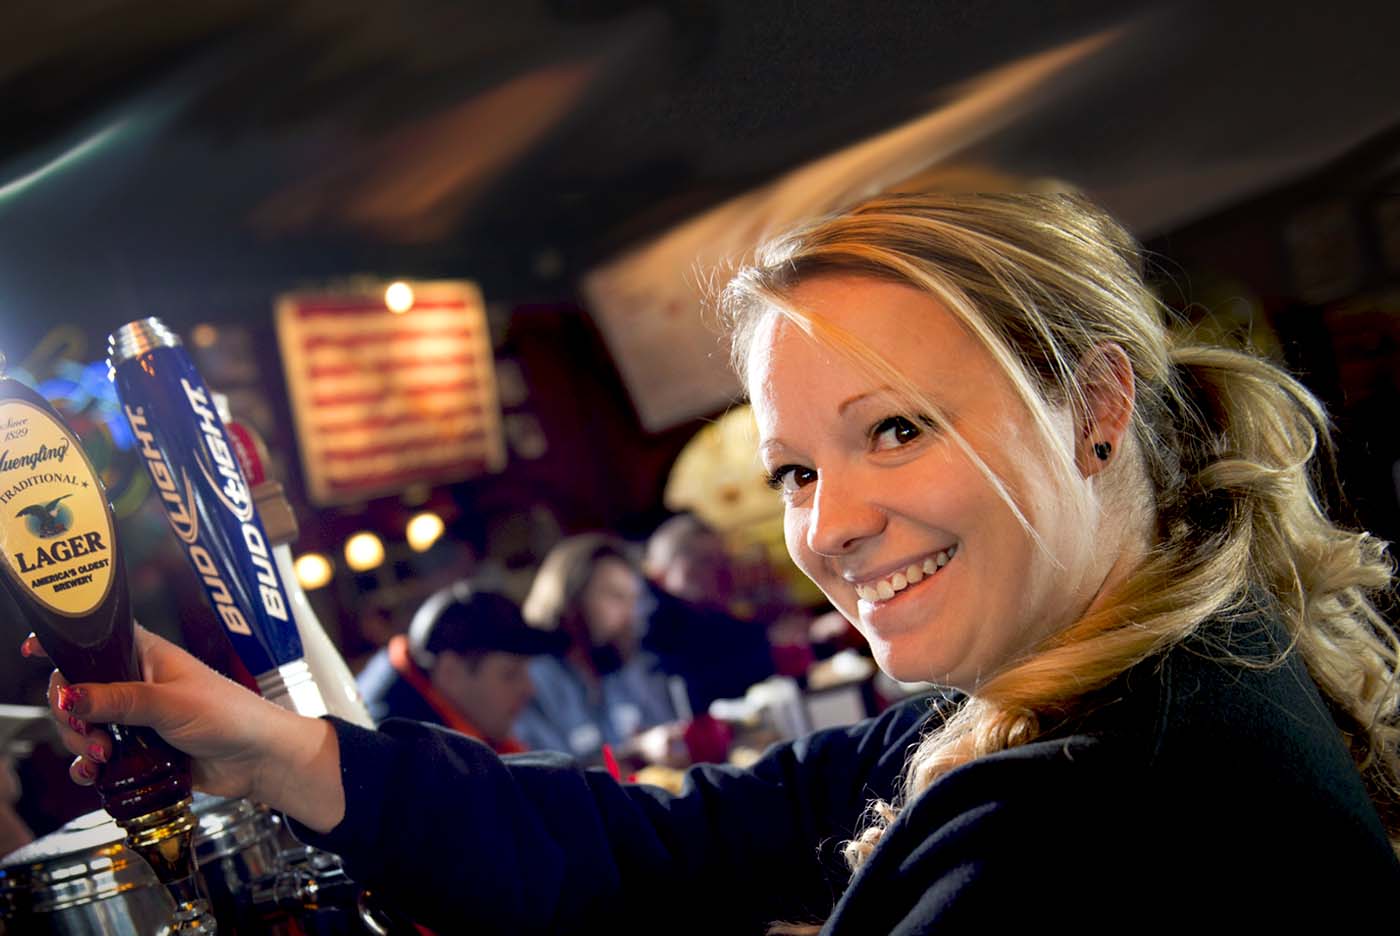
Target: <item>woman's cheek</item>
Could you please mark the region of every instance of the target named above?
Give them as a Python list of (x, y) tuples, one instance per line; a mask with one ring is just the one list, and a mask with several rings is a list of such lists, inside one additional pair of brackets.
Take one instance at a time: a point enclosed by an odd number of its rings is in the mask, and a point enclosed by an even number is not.
[(815, 581), (815, 577), (809, 567), (805, 551), (806, 533), (806, 527), (802, 517), (799, 512), (790, 507), (785, 510), (784, 525), (784, 536), (788, 554), (800, 571)]

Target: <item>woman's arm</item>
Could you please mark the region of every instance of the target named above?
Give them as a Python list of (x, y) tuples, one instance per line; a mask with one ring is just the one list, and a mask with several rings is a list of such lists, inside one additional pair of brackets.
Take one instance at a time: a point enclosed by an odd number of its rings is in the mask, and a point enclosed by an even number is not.
[(907, 750), (916, 739), (928, 705), (905, 704), (874, 721), (776, 746), (748, 771), (711, 765), (693, 768), (679, 797), (651, 787), (618, 784), (603, 770), (586, 770), (564, 755), (534, 754), (503, 760), (477, 741), (420, 723), (391, 719), (376, 733), (332, 719), (306, 719), (264, 701), (167, 642), (142, 631), (138, 640), (145, 682), (71, 687), (55, 674), (50, 693), (67, 745), (76, 753), (75, 776), (110, 749), (110, 740), (86, 720), (149, 725), (194, 758), (196, 786), (217, 795), (254, 798), (285, 812), (303, 839), (342, 856), (353, 878), (438, 930), (458, 931), (467, 920), (480, 932), (559, 932), (631, 929), (646, 921), (668, 932), (759, 932), (772, 920), (825, 916), (848, 877), (838, 853), (872, 796), (890, 796)]
[(772, 920), (825, 917), (849, 875), (839, 853), (872, 795), (890, 796), (908, 747), (917, 737), (926, 704), (894, 709), (879, 720), (774, 747), (749, 771), (712, 765), (693, 768), (680, 796), (651, 787), (616, 783), (604, 770), (584, 770), (568, 756), (543, 752), (500, 759), (479, 743), (433, 726), (391, 719), (373, 733), (333, 720), (342, 761), (347, 818), (327, 836), (295, 829), (309, 843), (344, 856), (352, 876), (433, 928), (453, 931), (468, 921), (482, 932), (632, 931), (643, 920), (666, 932), (760, 932)]
[(279, 709), (284, 729), (270, 733), (267, 754), (249, 797), (275, 808), (315, 831), (328, 832), (341, 822), (345, 815), (345, 798), (341, 778), (341, 767), (338, 743), (333, 727), (325, 720), (308, 718)]

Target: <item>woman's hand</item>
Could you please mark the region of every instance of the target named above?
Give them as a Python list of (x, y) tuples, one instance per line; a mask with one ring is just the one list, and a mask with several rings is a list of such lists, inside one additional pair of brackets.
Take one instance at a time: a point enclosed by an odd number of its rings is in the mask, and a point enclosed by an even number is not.
[[(182, 649), (137, 626), (135, 638), (144, 678), (142, 682), (69, 684), (56, 670), (50, 678), (48, 699), (65, 746), (77, 756), (69, 770), (74, 781), (87, 786), (96, 780), (99, 768), (111, 755), (111, 738), (96, 725), (114, 723), (152, 727), (171, 745), (191, 756), (195, 787), (214, 795), (251, 798), (287, 812), (311, 827), (327, 832), (343, 816), (344, 798), (339, 779), (339, 752), (332, 727), (324, 721), (302, 717), (270, 703), (214, 671)], [(43, 648), (32, 634), (21, 647), (25, 656), (43, 655)]]

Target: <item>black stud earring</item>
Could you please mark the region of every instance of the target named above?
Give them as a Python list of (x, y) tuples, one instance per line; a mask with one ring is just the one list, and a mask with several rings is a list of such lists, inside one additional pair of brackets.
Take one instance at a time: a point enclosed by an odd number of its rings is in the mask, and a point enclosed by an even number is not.
[(1100, 441), (1093, 445), (1094, 452), (1098, 459), (1102, 461), (1108, 461), (1112, 451), (1112, 446), (1110, 442), (1106, 441)]

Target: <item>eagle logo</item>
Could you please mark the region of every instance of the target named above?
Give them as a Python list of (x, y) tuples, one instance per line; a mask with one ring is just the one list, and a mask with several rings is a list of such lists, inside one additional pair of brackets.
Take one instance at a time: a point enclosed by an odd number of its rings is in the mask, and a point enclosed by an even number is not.
[(70, 529), (73, 521), (72, 511), (60, 502), (71, 495), (65, 494), (46, 503), (39, 503), (27, 505), (14, 516), (25, 518), (27, 527), (30, 533), (41, 539), (53, 538), (61, 535)]

